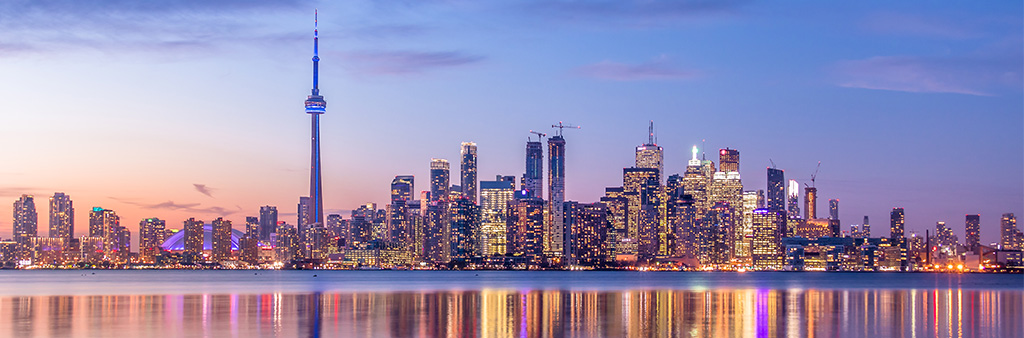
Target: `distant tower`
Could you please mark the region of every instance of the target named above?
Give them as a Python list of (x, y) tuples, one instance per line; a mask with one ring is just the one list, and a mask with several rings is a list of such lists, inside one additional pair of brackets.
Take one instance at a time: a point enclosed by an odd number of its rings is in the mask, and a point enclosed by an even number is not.
[(259, 226), (259, 240), (269, 242), (272, 233), (276, 233), (276, 228), (278, 220), (278, 211), (276, 206), (270, 206), (269, 205), (260, 207)]
[(38, 224), (38, 217), (33, 196), (29, 195), (23, 195), (13, 203), (13, 232), (15, 241), (26, 251), (32, 238), (37, 236)]
[(977, 253), (977, 251), (980, 245), (980, 215), (974, 213), (974, 215), (965, 215), (965, 243), (969, 252)]
[(653, 121), (651, 121), (649, 127), (649, 138), (648, 142), (640, 146), (636, 147), (635, 156), (635, 168), (649, 168), (658, 169), (659, 177), (659, 183), (664, 175), (663, 160), (663, 147), (656, 145), (656, 138), (654, 132)]
[(66, 246), (74, 236), (74, 209), (70, 197), (62, 192), (57, 192), (50, 198), (49, 213), (49, 237), (58, 238), (64, 238)]
[(829, 202), (829, 219), (834, 220), (839, 220), (839, 200), (837, 199), (830, 199)]
[(405, 247), (412, 245), (412, 242), (414, 233), (411, 224), (408, 212), (408, 206), (412, 199), (412, 193), (414, 190), (414, 176), (410, 175), (396, 176), (391, 183), (391, 199), (389, 213), (388, 231), (385, 235), (389, 237), (388, 239)]
[(325, 113), (326, 109), (326, 102), (320, 94), (318, 86), (318, 64), (319, 60), (318, 53), (318, 43), (317, 16), (315, 11), (314, 30), (313, 73), (313, 81), (311, 93), (305, 102), (305, 109), (306, 113), (311, 115), (312, 126), (311, 137), (311, 159), (310, 190), (309, 192), (310, 206), (308, 222), (323, 224), (322, 178), (321, 171), (319, 120), (320, 115)]
[(232, 243), (231, 239), (232, 229), (232, 222), (219, 217), (212, 222), (211, 234), (212, 238), (211, 252), (214, 261), (228, 260), (231, 259)]
[(528, 141), (526, 147), (525, 173), (523, 174), (522, 185), (523, 190), (527, 191), (530, 197), (542, 198), (543, 189), (543, 179), (542, 175), (543, 171), (543, 147), (541, 141)]
[(547, 229), (545, 238), (547, 239), (545, 249), (549, 252), (555, 255), (563, 255), (563, 245), (565, 186), (565, 141), (560, 132), (548, 140), (548, 154), (549, 158), (548, 177), (549, 186), (548, 191), (548, 222), (546, 222)]
[(1000, 222), (1001, 233), (1000, 231), (1000, 245), (1002, 250), (1019, 250), (1024, 249), (1024, 235), (1017, 226), (1016, 216), (1012, 213), (1003, 213)]
[(461, 176), (460, 183), (463, 195), (469, 198), (474, 204), (478, 202), (477, 187), (478, 189), (477, 170), (477, 145), (472, 142), (462, 142), (461, 147)]
[(720, 156), (719, 171), (726, 172), (739, 172), (739, 151), (735, 149), (726, 148), (720, 150)]
[(863, 237), (868, 238), (871, 236), (869, 220), (869, 217), (865, 215), (863, 220), (863, 224), (861, 228), (861, 231), (863, 235)]
[(804, 206), (804, 219), (809, 220), (817, 218), (816, 209), (817, 196), (815, 187), (805, 187)]
[(184, 253), (193, 257), (191, 258), (196, 258), (204, 252), (204, 238), (205, 234), (203, 221), (190, 218), (183, 222), (184, 240)]
[(800, 217), (799, 196), (799, 192), (800, 190), (798, 182), (790, 178), (787, 189), (788, 195), (788, 207), (787, 209), (789, 218), (796, 218)]
[(785, 211), (785, 206), (786, 196), (784, 171), (779, 169), (771, 168), (767, 168), (767, 208), (771, 211)]
[(450, 182), (450, 169), (449, 162), (444, 159), (431, 159), (430, 168), (430, 201), (446, 200), (449, 196)]
[(161, 245), (166, 238), (166, 222), (158, 218), (148, 218), (140, 221), (139, 253), (145, 262), (152, 262), (155, 255), (161, 251)]

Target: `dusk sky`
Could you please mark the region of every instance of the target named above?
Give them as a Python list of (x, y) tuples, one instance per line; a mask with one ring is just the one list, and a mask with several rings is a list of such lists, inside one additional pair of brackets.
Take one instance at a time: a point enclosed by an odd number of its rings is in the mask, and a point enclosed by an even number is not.
[[(492, 180), (496, 174), (522, 176), (528, 130), (555, 133), (549, 125), (562, 121), (583, 127), (567, 132), (567, 200), (597, 202), (606, 187), (622, 185), (622, 168), (633, 166), (634, 148), (647, 140), (648, 121), (654, 120), (667, 174), (684, 173), (691, 146), (698, 145), (717, 163), (718, 148), (739, 149), (744, 190), (765, 189), (769, 160), (785, 171), (786, 178), (808, 183), (818, 161), (819, 217), (827, 217), (827, 199), (839, 198), (843, 230), (870, 215), (873, 236), (888, 235), (890, 209), (904, 206), (908, 230), (921, 233), (943, 220), (964, 240), (964, 214), (981, 214), (983, 243), (997, 242), (1001, 213), (1024, 214), (1024, 6), (1020, 1), (947, 2), (919, 1), (480, 1), (116, 0), (16, 0), (0, 2), (0, 200), (8, 211), (20, 194), (35, 195), (41, 236), (48, 235), (47, 199), (55, 192), (65, 192), (74, 200), (76, 236), (88, 233), (88, 210), (95, 206), (116, 210), (137, 244), (139, 220), (157, 216), (177, 230), (188, 216), (210, 221), (223, 215), (242, 230), (245, 216), (256, 216), (260, 205), (277, 205), (285, 221), (293, 225), (299, 196), (308, 195), (310, 118), (302, 109), (311, 85), (313, 10), (319, 8), (321, 91), (329, 105), (321, 120), (326, 213), (344, 213), (370, 201), (384, 208), (393, 176), (415, 174), (417, 190), (427, 190), (430, 158), (445, 158), (452, 162), (452, 184), (458, 184), (459, 144), (467, 140), (479, 144), (479, 179)], [(11, 238), (11, 217), (1, 217), (0, 237)]]

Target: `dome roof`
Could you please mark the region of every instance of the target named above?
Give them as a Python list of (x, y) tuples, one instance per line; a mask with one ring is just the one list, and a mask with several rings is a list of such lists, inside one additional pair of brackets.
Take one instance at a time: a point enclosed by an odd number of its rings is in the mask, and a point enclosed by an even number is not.
[[(168, 251), (184, 251), (184, 239), (185, 231), (178, 231), (178, 232), (166, 239), (163, 244), (161, 244), (162, 249)], [(203, 228), (204, 230), (204, 250), (212, 250), (212, 225), (208, 224), (204, 224)], [(239, 250), (239, 238), (244, 237), (244, 233), (236, 229), (232, 229), (231, 238), (231, 250)]]

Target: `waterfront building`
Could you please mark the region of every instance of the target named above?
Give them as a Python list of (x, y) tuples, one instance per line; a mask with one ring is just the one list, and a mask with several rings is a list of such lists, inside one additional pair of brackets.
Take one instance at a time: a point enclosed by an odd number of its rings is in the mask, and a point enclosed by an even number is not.
[(972, 215), (965, 215), (965, 245), (968, 252), (977, 254), (980, 246), (980, 215), (976, 214)]
[(941, 259), (954, 258), (958, 258), (960, 253), (958, 239), (951, 227), (947, 227), (945, 222), (939, 221), (936, 225), (935, 239), (931, 241), (931, 246), (935, 247), (935, 251), (933, 253), (930, 247), (925, 249), (926, 254), (930, 254), (935, 258)]
[(771, 168), (767, 168), (767, 209), (775, 211), (784, 211), (786, 206), (786, 196), (784, 171), (779, 169)]
[(20, 246), (19, 250), (26, 258), (30, 254), (31, 246), (31, 239), (37, 236), (38, 226), (38, 216), (32, 195), (23, 195), (13, 203), (13, 231), (14, 239)]
[(357, 209), (351, 211), (351, 215), (349, 225), (348, 239), (349, 247), (353, 247), (357, 245), (368, 243), (375, 239), (373, 235), (373, 227), (374, 219), (377, 213), (376, 203), (368, 203), (358, 207)]
[(61, 192), (57, 192), (50, 198), (49, 209), (49, 237), (56, 238), (63, 238), (66, 244), (70, 244), (70, 240), (74, 237), (74, 211), (73, 204), (69, 196)]
[[(244, 236), (240, 238), (238, 243), (239, 249), (239, 257), (240, 261), (250, 264), (257, 264), (259, 261), (259, 256), (260, 248), (259, 244), (260, 232), (260, 222), (258, 217), (247, 216), (246, 220)], [(326, 222), (330, 222), (331, 218), (330, 216), (338, 216), (336, 215), (329, 215)]]
[(789, 179), (787, 189), (788, 204), (787, 213), (789, 218), (797, 218), (801, 217), (799, 203), (799, 183), (793, 179)]
[(543, 147), (541, 142), (537, 141), (528, 141), (526, 146), (525, 171), (523, 175), (521, 185), (529, 197), (543, 198)]
[(220, 261), (232, 259), (232, 224), (230, 220), (225, 220), (221, 217), (217, 217), (212, 223), (212, 234), (211, 256), (213, 261)]
[(754, 236), (752, 242), (752, 260), (754, 268), (761, 270), (774, 270), (781, 269), (783, 264), (783, 249), (781, 245), (781, 240), (786, 232), (786, 219), (784, 211), (772, 211), (768, 209), (755, 209), (753, 213)]
[(604, 203), (580, 204), (576, 202), (567, 202), (567, 215), (567, 226), (571, 227), (571, 236), (570, 240), (571, 246), (567, 266), (600, 266), (613, 251), (608, 248), (609, 219), (608, 210)]
[(479, 240), (480, 210), (476, 203), (467, 196), (463, 195), (451, 201), (450, 207), (451, 215), (449, 245), (450, 243), (450, 255), (451, 259), (465, 262), (474, 257), (479, 256), (479, 245), (477, 241)]
[(529, 266), (535, 267), (540, 265), (543, 260), (544, 217), (545, 201), (538, 198), (517, 196), (518, 198), (509, 203), (506, 218), (506, 256), (523, 258)]
[(1000, 222), (1000, 245), (1003, 250), (1024, 250), (1024, 235), (1018, 227), (1015, 215), (1012, 213), (1003, 213)]
[(549, 158), (548, 169), (548, 179), (549, 185), (548, 189), (547, 212), (548, 217), (545, 223), (545, 253), (553, 257), (565, 257), (564, 232), (565, 170), (565, 142), (560, 130), (558, 134), (548, 139), (548, 154)]
[(904, 209), (898, 207), (891, 210), (890, 221), (890, 237), (893, 247), (898, 248), (899, 258), (899, 266), (901, 270), (906, 270), (908, 267), (907, 244), (904, 229), (905, 220)]
[(161, 252), (161, 246), (167, 238), (166, 222), (158, 218), (147, 218), (140, 221), (139, 253), (143, 262), (153, 262), (155, 256)]
[(460, 183), (463, 195), (468, 197), (473, 203), (477, 203), (478, 199), (477, 166), (477, 145), (472, 142), (462, 142), (461, 149)]
[(498, 175), (494, 181), (480, 181), (480, 205), (481, 217), (480, 246), (479, 250), (482, 256), (504, 255), (506, 251), (506, 211), (509, 202), (513, 200), (515, 189), (514, 177)]
[(278, 211), (276, 206), (266, 205), (268, 206), (261, 206), (259, 214), (259, 240), (262, 241), (269, 242), (271, 234), (276, 232), (276, 226), (278, 222)]
[(184, 242), (184, 253), (192, 259), (195, 260), (204, 252), (204, 225), (203, 221), (190, 218), (183, 222)]

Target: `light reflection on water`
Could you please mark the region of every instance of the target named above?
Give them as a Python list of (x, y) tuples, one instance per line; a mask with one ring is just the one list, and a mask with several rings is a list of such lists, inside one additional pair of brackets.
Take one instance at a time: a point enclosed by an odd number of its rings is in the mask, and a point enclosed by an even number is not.
[(1024, 331), (1024, 293), (1019, 290), (906, 289), (862, 290), (765, 289), (655, 290), (597, 290), (593, 291), (486, 289), (478, 290), (235, 294), (2, 296), (0, 304), (0, 329), (0, 336), (24, 337), (39, 336), (83, 337), (102, 336), (171, 336), (248, 337), (252, 336), (399, 337), (420, 336), (433, 337), (489, 336), (494, 337), (597, 337), (620, 336), (661, 337), (847, 337), (1020, 337)]

